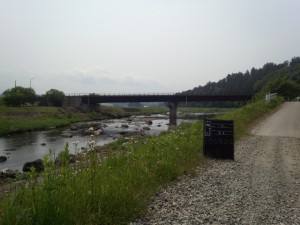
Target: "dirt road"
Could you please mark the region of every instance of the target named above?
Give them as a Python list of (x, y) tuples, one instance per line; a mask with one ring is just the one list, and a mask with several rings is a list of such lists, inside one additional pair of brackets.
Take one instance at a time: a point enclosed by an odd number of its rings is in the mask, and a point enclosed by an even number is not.
[(246, 136), (235, 145), (235, 161), (209, 160), (206, 168), (198, 167), (196, 176), (183, 176), (174, 184), (158, 192), (149, 206), (147, 215), (143, 219), (130, 223), (134, 224), (233, 224), (284, 224), (288, 225), (295, 224), (300, 225), (300, 108), (300, 103), (284, 103), (276, 113), (269, 117), (252, 130), (252, 135)]
[(254, 129), (252, 131), (253, 134), (256, 135), (270, 136), (291, 137), (300, 138), (300, 103), (298, 102), (287, 102), (282, 105), (278, 111), (271, 116), (269, 117), (258, 126)]

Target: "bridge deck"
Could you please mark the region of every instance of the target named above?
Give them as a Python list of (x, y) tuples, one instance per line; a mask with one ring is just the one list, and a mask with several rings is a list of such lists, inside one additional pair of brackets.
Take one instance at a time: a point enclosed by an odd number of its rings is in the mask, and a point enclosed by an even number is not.
[(84, 95), (80, 96), (83, 104), (89, 104), (105, 103), (126, 102), (187, 102), (208, 101), (248, 101), (254, 96), (250, 95), (190, 95), (168, 94), (163, 94), (135, 95)]

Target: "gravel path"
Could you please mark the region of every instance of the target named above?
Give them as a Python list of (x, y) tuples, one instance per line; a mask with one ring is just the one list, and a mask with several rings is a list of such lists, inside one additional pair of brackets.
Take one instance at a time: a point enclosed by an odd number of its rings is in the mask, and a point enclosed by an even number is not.
[(131, 223), (131, 225), (170, 224), (174, 225), (179, 224), (270, 224), (290, 225), (295, 224), (300, 225), (300, 139), (293, 137), (263, 136), (250, 135), (245, 137), (236, 144), (235, 149), (235, 161), (223, 160), (207, 160), (204, 166), (197, 168), (196, 176), (182, 176), (175, 182), (166, 188), (158, 192), (153, 198), (149, 205), (147, 215), (143, 218)]

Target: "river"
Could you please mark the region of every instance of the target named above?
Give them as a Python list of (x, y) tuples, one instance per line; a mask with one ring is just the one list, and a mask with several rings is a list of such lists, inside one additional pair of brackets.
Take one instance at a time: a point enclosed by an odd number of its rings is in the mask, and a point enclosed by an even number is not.
[[(114, 119), (99, 121), (92, 121), (83, 123), (73, 124), (72, 126), (61, 129), (54, 129), (45, 131), (29, 132), (19, 134), (15, 134), (3, 137), (0, 138), (0, 156), (6, 156), (8, 161), (0, 162), (0, 170), (7, 168), (22, 171), (22, 168), (25, 162), (29, 162), (38, 159), (43, 159), (43, 157), (49, 153), (50, 148), (56, 155), (63, 150), (66, 143), (69, 142), (69, 149), (71, 153), (74, 153), (73, 142), (79, 141), (78, 148), (86, 147), (89, 136), (88, 133), (88, 129), (90, 126), (100, 128), (103, 132), (96, 145), (102, 146), (112, 142), (127, 133), (143, 133), (147, 135), (157, 135), (162, 131), (168, 130), (168, 117), (165, 115), (155, 115), (153, 116), (135, 116), (124, 119)], [(71, 137), (63, 137), (63, 134), (68, 135)], [(178, 120), (179, 124), (184, 120)]]

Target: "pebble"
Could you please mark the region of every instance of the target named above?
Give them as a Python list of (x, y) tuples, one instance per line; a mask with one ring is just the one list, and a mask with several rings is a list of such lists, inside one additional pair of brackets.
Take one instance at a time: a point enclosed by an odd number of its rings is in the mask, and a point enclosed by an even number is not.
[[(300, 201), (298, 193), (300, 189), (299, 184), (295, 182), (295, 178), (299, 175), (300, 169), (300, 154), (299, 149), (300, 143), (300, 139), (278, 137), (246, 136), (235, 145), (235, 161), (209, 159), (205, 162), (208, 166), (196, 168), (196, 176), (186, 175), (179, 177), (177, 182), (173, 183), (168, 187), (157, 192), (153, 197), (149, 204), (148, 211), (145, 217), (134, 221), (129, 225), (149, 225), (186, 224), (190, 225), (207, 224), (289, 224), (300, 225), (300, 206), (295, 204)], [(285, 156), (290, 157), (288, 160), (283, 160)], [(284, 164), (288, 162), (288, 166)]]

